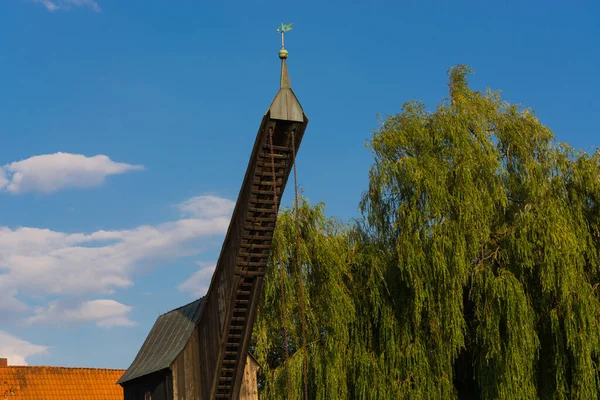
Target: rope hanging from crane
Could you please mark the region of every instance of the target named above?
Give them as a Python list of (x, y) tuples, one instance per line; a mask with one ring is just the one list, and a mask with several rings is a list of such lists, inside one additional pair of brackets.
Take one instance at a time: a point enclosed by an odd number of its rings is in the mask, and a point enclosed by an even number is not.
[(301, 232), (299, 220), (298, 186), (297, 179), (296, 156), (296, 152), (295, 131), (292, 130), (291, 135), (293, 163), (294, 184), (295, 192), (295, 208), (296, 238), (296, 257), (298, 273), (301, 311), (301, 330), (303, 354), (303, 375), (305, 400), (308, 400), (308, 375), (307, 371), (308, 365), (308, 359), (306, 341), (306, 315), (304, 293), (304, 287), (302, 270), (301, 249)]
[[(283, 341), (285, 353), (285, 363), (287, 382), (288, 399), (291, 399), (291, 375), (288, 361), (289, 355), (287, 325), (287, 312), (285, 302), (286, 295), (285, 286), (285, 271), (281, 256), (281, 244), (278, 239), (276, 252), (277, 254), (280, 276), (281, 294), (281, 307), (283, 331)], [(275, 209), (275, 216), (278, 217), (279, 210), (278, 209), (277, 182), (277, 178), (275, 168), (275, 157), (273, 143), (273, 130), (269, 129), (269, 143), (271, 154), (271, 163), (273, 179), (273, 185)]]
[[(294, 199), (296, 234), (296, 259), (298, 279), (301, 314), (301, 330), (303, 365), (303, 388), (305, 400), (308, 400), (308, 350), (306, 344), (306, 313), (302, 263), (301, 252), (301, 231), (299, 217), (299, 201), (297, 175), (296, 156), (296, 149), (295, 130), (290, 131), (290, 145), (292, 152), (294, 183)], [(283, 337), (285, 357), (286, 379), (286, 384), (288, 399), (292, 399), (291, 384), (291, 376), (289, 362), (289, 353), (288, 340), (285, 278), (286, 270), (282, 261), (281, 243), (278, 239), (277, 249), (276, 249), (281, 289), (281, 304)], [(277, 185), (277, 178), (275, 168), (275, 157), (273, 141), (273, 133), (271, 129), (269, 132), (269, 143), (271, 154), (275, 208), (276, 216), (278, 216)]]

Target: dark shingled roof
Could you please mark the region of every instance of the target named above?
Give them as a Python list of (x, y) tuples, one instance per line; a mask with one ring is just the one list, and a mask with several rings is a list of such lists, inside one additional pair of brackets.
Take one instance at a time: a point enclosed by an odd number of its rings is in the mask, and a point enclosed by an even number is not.
[(168, 368), (184, 348), (193, 332), (196, 325), (200, 317), (204, 298), (202, 298), (164, 314), (158, 318), (130, 367), (126, 371), (121, 377), (117, 383), (121, 384), (146, 375)]

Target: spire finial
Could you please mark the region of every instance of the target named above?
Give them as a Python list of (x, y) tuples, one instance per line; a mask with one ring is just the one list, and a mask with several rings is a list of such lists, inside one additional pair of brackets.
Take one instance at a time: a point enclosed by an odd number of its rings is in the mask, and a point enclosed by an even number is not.
[(277, 32), (281, 34), (281, 38), (282, 46), (280, 51), (279, 52), (279, 58), (283, 60), (287, 58), (288, 56), (288, 51), (285, 49), (284, 44), (284, 36), (285, 32), (292, 30), (292, 24), (294, 23), (284, 24), (282, 23), (280, 27), (277, 28)]

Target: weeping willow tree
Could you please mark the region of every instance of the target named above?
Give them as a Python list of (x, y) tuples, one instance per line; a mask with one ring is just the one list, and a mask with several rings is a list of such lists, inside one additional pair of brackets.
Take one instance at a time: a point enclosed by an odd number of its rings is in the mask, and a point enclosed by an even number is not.
[[(306, 308), (310, 399), (455, 399), (600, 399), (600, 152), (591, 155), (556, 142), (552, 132), (529, 110), (503, 102), (497, 92), (474, 92), (467, 84), (468, 67), (459, 66), (449, 71), (449, 97), (432, 112), (416, 101), (405, 104), (400, 114), (387, 117), (368, 143), (374, 157), (367, 189), (360, 204), (364, 218), (351, 226), (326, 218), (322, 205), (312, 207), (303, 201), (299, 216), (302, 269), (307, 294), (303, 306), (298, 295), (296, 222), (292, 211), (281, 214), (254, 334), (255, 351), (263, 368), (261, 382), (262, 398), (274, 399), (303, 397), (300, 307)], [(289, 359), (285, 364), (281, 284), (285, 285)]]
[[(300, 259), (302, 264), (306, 318), (306, 335), (308, 359), (310, 399), (349, 398), (346, 365), (351, 354), (347, 352), (349, 341), (347, 324), (355, 319), (354, 302), (349, 287), (352, 277), (349, 267), (351, 263), (350, 239), (348, 226), (325, 216), (323, 203), (312, 207), (304, 199), (300, 199), (299, 218), (295, 217), (294, 210), (286, 210), (279, 215), (270, 262), (253, 333), (253, 352), (263, 369), (259, 384), (262, 390), (261, 399), (285, 399), (290, 392), (295, 399), (304, 399), (303, 390), (301, 322), (302, 298), (299, 293), (301, 283), (297, 268), (298, 254), (298, 228), (300, 231)], [(285, 340), (286, 335), (290, 357), (285, 366)], [(287, 334), (284, 330), (284, 310), (286, 322)], [(282, 297), (282, 282), (286, 292)], [(288, 387), (288, 372), (292, 384)]]

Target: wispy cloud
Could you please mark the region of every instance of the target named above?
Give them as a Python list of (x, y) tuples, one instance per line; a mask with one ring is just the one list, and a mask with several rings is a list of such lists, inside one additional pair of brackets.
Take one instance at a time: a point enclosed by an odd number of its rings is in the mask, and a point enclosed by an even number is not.
[(101, 10), (99, 4), (94, 0), (30, 0), (36, 3), (43, 4), (48, 10), (52, 12), (63, 9), (64, 10), (70, 9), (74, 7), (87, 7), (91, 9), (96, 12), (100, 12)]
[(47, 353), (48, 347), (45, 346), (35, 345), (24, 340), (18, 338), (0, 330), (0, 354), (3, 358), (7, 358), (10, 365), (27, 365), (26, 358), (33, 355)]
[[(5, 288), (2, 290), (0, 290), (0, 317), (9, 315), (13, 314), (17, 314), (28, 310), (29, 308), (26, 304), (16, 298), (18, 291), (14, 288)], [(2, 268), (0, 266), (0, 273), (2, 272)]]
[(26, 322), (32, 324), (42, 324), (62, 322), (94, 322), (100, 327), (133, 326), (137, 324), (130, 320), (128, 316), (133, 308), (120, 303), (114, 300), (105, 299), (86, 301), (79, 304), (70, 304), (66, 301), (52, 301), (47, 306), (35, 309), (35, 315), (27, 319)]
[(193, 274), (188, 279), (178, 286), (179, 291), (190, 293), (189, 294), (193, 297), (197, 298), (203, 296), (207, 293), (216, 265), (215, 263), (210, 264), (206, 263), (199, 263), (200, 269)]
[(193, 197), (183, 202), (178, 205), (179, 210), (185, 215), (194, 217), (207, 218), (218, 216), (231, 215), (235, 205), (234, 201), (216, 196), (207, 195), (205, 196), (199, 196)]
[[(195, 209), (204, 210), (193, 217), (187, 217), (157, 225), (145, 225), (127, 230), (102, 230), (89, 233), (68, 233), (33, 227), (23, 227), (15, 229), (0, 226), (0, 303), (20, 306), (22, 311), (31, 310), (19, 300), (28, 297), (59, 299), (91, 298), (100, 294), (107, 295), (117, 289), (131, 287), (135, 275), (148, 269), (181, 257), (199, 254), (202, 241), (226, 233), (230, 219), (231, 207), (216, 208), (209, 212), (213, 205), (227, 203), (227, 199), (211, 196), (200, 196), (194, 201)], [(64, 303), (49, 303), (44, 307), (36, 309), (29, 322), (41, 322), (57, 315), (64, 320), (85, 321), (84, 314), (102, 326), (126, 325), (126, 306), (95, 300), (86, 303), (71, 305)], [(110, 315), (98, 318), (100, 311), (112, 310)], [(208, 270), (196, 278), (201, 280), (209, 274)], [(0, 318), (8, 311), (0, 309)]]
[(89, 188), (101, 185), (107, 176), (122, 174), (130, 171), (141, 170), (145, 167), (138, 165), (133, 165), (112, 161), (107, 155), (97, 155), (89, 158), (83, 155), (58, 152), (58, 153), (34, 156), (27, 159), (7, 164), (0, 168), (0, 190), (5, 190), (13, 194), (18, 194), (29, 192), (52, 193), (62, 189), (73, 188)]

